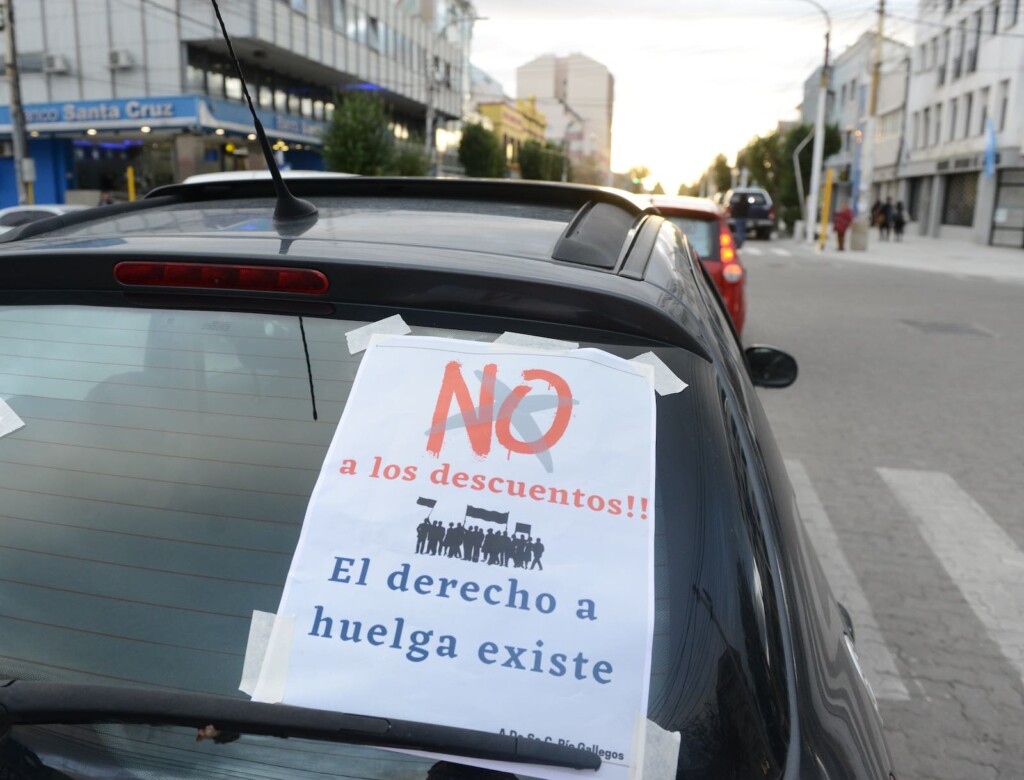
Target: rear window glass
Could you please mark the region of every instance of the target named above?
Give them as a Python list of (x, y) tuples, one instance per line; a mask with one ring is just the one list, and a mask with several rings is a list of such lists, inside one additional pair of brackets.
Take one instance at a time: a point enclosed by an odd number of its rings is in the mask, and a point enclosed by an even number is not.
[(715, 261), (719, 260), (720, 238), (720, 228), (717, 220), (690, 216), (669, 215), (665, 217), (686, 235), (691, 245), (696, 251), (701, 259)]
[[(0, 396), (26, 424), (0, 440), (0, 678), (123, 685), (237, 696), (252, 611), (276, 612), (310, 496), (363, 355), (349, 355), (344, 334), (366, 322), (213, 311), (166, 311), (68, 306), (0, 307)], [(768, 569), (758, 552), (757, 534), (745, 530), (752, 504), (733, 468), (735, 460), (716, 375), (706, 362), (680, 349), (655, 347), (653, 351), (691, 387), (657, 399), (654, 639), (648, 714), (668, 728), (705, 736), (684, 738), (679, 772), (746, 765), (756, 755), (779, 767), (786, 747), (785, 700), (781, 669), (765, 660), (779, 651), (771, 582), (758, 580), (746, 591), (735, 584)], [(263, 777), (269, 764), (286, 775), (423, 780), (433, 760), (356, 746), (250, 737), (228, 745), (196, 745), (194, 730), (118, 725), (17, 727), (13, 738), (51, 767), (87, 766), (98, 777), (130, 767), (130, 776)], [(413, 333), (491, 342), (496, 334), (470, 328), (458, 331), (413, 325)], [(650, 344), (580, 343), (629, 358), (651, 350)], [(312, 417), (311, 383), (319, 419)]]
[(751, 205), (767, 205), (767, 199), (763, 192), (743, 192), (741, 193), (735, 193), (732, 197), (731, 202), (735, 203), (738, 200), (742, 198), (746, 199), (747, 203)]

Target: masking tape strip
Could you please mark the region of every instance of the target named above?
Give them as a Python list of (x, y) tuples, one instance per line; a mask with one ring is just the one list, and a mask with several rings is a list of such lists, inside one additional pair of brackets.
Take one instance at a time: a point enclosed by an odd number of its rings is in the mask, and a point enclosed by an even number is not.
[(0, 438), (9, 434), (23, 427), (25, 423), (2, 398), (0, 400)]
[(641, 366), (647, 366), (653, 369), (653, 385), (658, 395), (667, 395), (681, 392), (689, 385), (682, 380), (658, 357), (652, 352), (646, 352), (634, 358), (628, 362)]
[(350, 354), (356, 354), (364, 350), (369, 346), (371, 338), (374, 334), (393, 335), (407, 335), (412, 331), (399, 314), (379, 321), (362, 326), (346, 333), (346, 337)]
[(259, 680), (260, 672), (270, 640), (276, 615), (254, 609), (252, 616), (239, 689), (251, 697), (254, 693)]
[(647, 720), (645, 726), (645, 737), (643, 743), (642, 768), (640, 774), (641, 780), (675, 780), (681, 744), (681, 732), (671, 732), (663, 729), (652, 721)]
[(493, 344), (514, 347), (526, 347), (541, 350), (562, 350), (567, 351), (579, 349), (578, 343), (505, 331), (494, 340)]
[(250, 694), (252, 700), (270, 703), (282, 702), (289, 667), (295, 616), (280, 616), (254, 610), (239, 689)]

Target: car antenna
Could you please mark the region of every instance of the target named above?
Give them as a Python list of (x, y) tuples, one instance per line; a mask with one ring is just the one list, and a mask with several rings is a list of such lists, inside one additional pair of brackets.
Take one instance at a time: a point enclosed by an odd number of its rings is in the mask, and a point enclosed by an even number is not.
[(241, 84), (244, 96), (252, 116), (257, 138), (271, 176), (276, 195), (274, 218), (275, 222), (292, 222), (315, 219), (318, 213), (316, 206), (308, 201), (297, 198), (290, 192), (280, 172), (262, 124), (254, 107), (239, 61), (236, 56), (225, 23), (221, 14), (217, 0), (211, 0), (221, 31)]

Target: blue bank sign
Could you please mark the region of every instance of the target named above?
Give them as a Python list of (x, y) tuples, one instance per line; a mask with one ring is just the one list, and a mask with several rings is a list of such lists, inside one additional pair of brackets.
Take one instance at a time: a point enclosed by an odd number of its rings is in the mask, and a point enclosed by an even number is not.
[[(26, 124), (29, 130), (45, 132), (80, 132), (91, 127), (100, 130), (136, 130), (142, 126), (157, 128), (189, 128), (210, 130), (221, 128), (233, 133), (248, 134), (252, 129), (252, 117), (244, 105), (223, 100), (197, 96), (173, 96), (168, 97), (119, 99), (32, 104), (25, 106)], [(270, 134), (292, 141), (319, 144), (326, 125), (321, 121), (274, 112), (260, 111), (261, 119)], [(10, 134), (11, 115), (9, 106), (3, 105), (0, 109), (0, 134)]]
[[(32, 129), (34, 125), (46, 125), (37, 129), (62, 129), (81, 126), (120, 127), (148, 124), (173, 124), (179, 126), (196, 123), (198, 115), (198, 99), (194, 97), (167, 97), (163, 98), (149, 98), (34, 104), (27, 105), (25, 109), (26, 124)], [(9, 125), (11, 121), (10, 106), (0, 106), (0, 125)]]

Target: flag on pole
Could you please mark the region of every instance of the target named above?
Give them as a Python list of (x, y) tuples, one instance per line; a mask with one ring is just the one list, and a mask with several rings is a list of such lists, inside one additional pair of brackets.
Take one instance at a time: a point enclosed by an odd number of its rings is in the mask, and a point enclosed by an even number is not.
[(984, 173), (986, 177), (990, 177), (995, 173), (997, 149), (997, 138), (994, 124), (990, 116), (986, 122), (986, 132), (987, 136), (984, 154)]
[(488, 510), (467, 505), (465, 516), (467, 517), (500, 524), (507, 525), (509, 514), (508, 512), (502, 513)]
[(428, 507), (432, 509), (436, 506), (437, 500), (426, 498), (421, 497), (417, 499), (417, 505)]
[(522, 523), (517, 523), (515, 527), (515, 534), (524, 534), (530, 537), (531, 533), (531, 525)]

